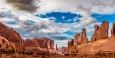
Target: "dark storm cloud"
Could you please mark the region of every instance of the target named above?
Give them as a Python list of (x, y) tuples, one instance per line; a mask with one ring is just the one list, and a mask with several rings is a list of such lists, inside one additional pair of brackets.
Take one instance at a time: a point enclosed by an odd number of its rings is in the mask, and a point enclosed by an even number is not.
[(34, 5), (34, 0), (7, 0), (5, 1), (11, 4), (15, 7), (19, 9), (19, 10), (23, 10), (33, 12), (37, 10), (35, 9), (39, 8)]

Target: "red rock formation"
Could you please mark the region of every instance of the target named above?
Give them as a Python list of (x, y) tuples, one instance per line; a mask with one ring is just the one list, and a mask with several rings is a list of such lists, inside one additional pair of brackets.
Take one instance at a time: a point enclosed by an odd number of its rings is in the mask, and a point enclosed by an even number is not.
[(108, 37), (108, 30), (109, 26), (108, 22), (102, 22), (102, 25), (101, 26), (95, 25), (95, 30), (93, 35), (91, 39), (91, 42), (103, 39), (107, 39)]
[(39, 47), (39, 46), (35, 40), (31, 39), (26, 39), (25, 41), (26, 43), (25, 44), (26, 48), (27, 46), (30, 47)]
[(54, 41), (48, 38), (33, 38), (33, 40), (35, 40), (40, 47), (40, 48), (53, 49), (54, 49)]
[(87, 37), (86, 34), (86, 29), (84, 28), (82, 29), (81, 40), (81, 44), (84, 44), (89, 42)]
[(67, 47), (63, 47), (62, 46), (61, 51), (63, 54), (67, 53)]
[(58, 50), (57, 45), (56, 43), (56, 50)]
[(108, 33), (109, 23), (107, 22), (102, 22), (101, 29), (100, 33), (101, 31), (101, 39), (107, 39), (108, 37)]
[(73, 45), (74, 47), (74, 39), (70, 39), (72, 40), (68, 41), (68, 53)]
[(34, 47), (32, 46), (37, 47), (49, 49), (54, 49), (54, 41), (48, 38), (33, 38), (31, 39), (26, 39), (26, 45), (24, 46), (29, 46)]
[(75, 42), (74, 40), (75, 43), (73, 44), (77, 45), (84, 44), (89, 42), (87, 37), (86, 34), (86, 29), (84, 28), (83, 27), (82, 32), (81, 34), (76, 34), (74, 38)]
[(14, 44), (11, 42), (10, 42), (5, 38), (0, 36), (0, 48), (3, 49), (16, 49)]
[[(95, 32), (94, 32), (95, 38), (97, 39), (94, 42), (86, 43), (86, 44), (76, 45), (71, 47), (71, 49), (69, 50), (69, 53), (96, 53), (101, 51), (106, 52), (108, 51), (108, 52), (114, 52), (115, 51), (115, 23), (113, 23), (113, 28), (112, 27), (111, 36), (109, 38), (107, 38), (108, 36), (107, 34), (108, 34), (108, 31), (107, 30), (108, 30), (108, 23), (107, 22), (104, 22), (102, 23), (101, 27), (98, 26), (97, 25), (95, 26)], [(107, 39), (104, 39), (104, 38), (107, 38)], [(103, 35), (105, 35), (104, 37)], [(100, 38), (99, 36), (101, 36)], [(106, 33), (104, 34), (104, 33)], [(93, 38), (94, 38), (94, 37)], [(98, 41), (97, 40), (98, 40)]]
[(115, 34), (115, 23), (113, 23), (113, 27), (111, 31), (111, 35), (114, 36)]
[(81, 34), (76, 34), (74, 38), (75, 41), (74, 42), (75, 45), (80, 45), (81, 43)]
[(19, 33), (14, 30), (13, 29), (8, 27), (1, 23), (0, 24), (0, 36), (4, 37), (5, 38), (9, 41), (16, 45), (17, 48), (20, 48), (23, 44), (23, 42), (21, 41), (23, 41)]

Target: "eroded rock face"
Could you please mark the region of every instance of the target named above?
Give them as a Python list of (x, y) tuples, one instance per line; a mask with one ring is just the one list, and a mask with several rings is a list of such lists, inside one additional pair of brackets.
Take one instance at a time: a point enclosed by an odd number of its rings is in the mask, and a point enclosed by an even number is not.
[(113, 23), (113, 27), (111, 33), (111, 35), (108, 39), (108, 34), (107, 36), (108, 32), (108, 22), (103, 22), (101, 26), (102, 27), (95, 25), (95, 31), (93, 35), (93, 40), (91, 41), (94, 41), (89, 43), (78, 45), (72, 46), (70, 50), (70, 53), (96, 53), (101, 51), (104, 52), (108, 52), (106, 51), (111, 52), (115, 51), (115, 23)]
[(67, 47), (62, 47), (61, 50), (61, 51), (64, 55), (67, 51)]
[(88, 43), (89, 42), (87, 37), (86, 34), (86, 29), (84, 28), (83, 27), (82, 32), (81, 34), (76, 34), (74, 38), (75, 41), (73, 42), (75, 42), (74, 45), (78, 45)]
[(54, 41), (48, 38), (33, 38), (31, 39), (26, 39), (26, 45), (25, 46), (37, 47), (49, 49), (54, 49)]
[(108, 33), (109, 23), (107, 22), (102, 22), (101, 26), (95, 25), (95, 30), (93, 35), (91, 39), (91, 42), (103, 39), (107, 39), (108, 37)]
[(40, 47), (40, 48), (53, 49), (54, 49), (54, 41), (48, 38), (33, 38), (33, 40), (35, 40)]
[[(13, 29), (6, 26), (2, 23), (0, 23), (0, 36), (4, 37), (5, 38), (9, 41), (13, 43), (16, 47), (16, 48), (20, 48), (22, 45), (23, 45), (23, 41), (19, 33), (14, 30)], [(20, 46), (20, 47), (19, 47), (19, 46)]]
[(70, 39), (72, 40), (68, 41), (68, 51), (66, 52), (70, 52), (71, 47), (74, 46), (74, 39)]
[(31, 39), (27, 39), (26, 38), (25, 43), (26, 41), (25, 46), (32, 47), (39, 47), (39, 46), (35, 40)]
[(11, 42), (10, 42), (5, 38), (0, 36), (0, 48), (3, 49), (16, 49), (14, 44)]
[(76, 34), (74, 40), (75, 40), (74, 43), (76, 45), (80, 45), (81, 43), (81, 34)]
[(82, 29), (81, 40), (81, 44), (84, 44), (89, 42), (87, 37), (86, 34), (86, 29), (84, 28)]
[(115, 23), (113, 23), (113, 27), (111, 31), (111, 35), (114, 36), (115, 34)]

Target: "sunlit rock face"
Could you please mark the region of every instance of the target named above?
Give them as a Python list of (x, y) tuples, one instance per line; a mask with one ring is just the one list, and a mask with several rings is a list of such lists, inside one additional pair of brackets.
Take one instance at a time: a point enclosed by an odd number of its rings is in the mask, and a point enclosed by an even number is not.
[(28, 38), (30, 39), (26, 39), (25, 42), (25, 50), (27, 50), (35, 52), (37, 51), (42, 52), (55, 53), (56, 53), (56, 50), (54, 50), (54, 41), (48, 38)]
[(114, 36), (115, 34), (115, 23), (113, 23), (113, 27), (111, 31), (111, 33), (112, 35), (110, 36)]
[(39, 46), (35, 40), (31, 39), (27, 39), (26, 38), (25, 43), (26, 41), (25, 46), (34, 47), (39, 47)]
[(86, 34), (86, 29), (84, 28), (83, 27), (82, 32), (81, 34), (76, 34), (74, 38), (74, 45), (78, 45), (88, 43), (89, 42), (87, 37)]
[(68, 54), (71, 50), (70, 50), (73, 45), (74, 47), (74, 39), (70, 39), (72, 40), (68, 41), (68, 52), (67, 50)]
[(15, 45), (17, 49), (21, 49), (24, 44), (23, 40), (18, 32), (17, 32), (11, 28), (10, 28), (6, 26), (2, 23), (0, 23), (0, 36), (1, 36), (5, 38), (10, 42), (11, 42)]
[(96, 53), (102, 51), (106, 52), (107, 51), (111, 51), (109, 52), (115, 51), (115, 31), (114, 33), (115, 29), (115, 23), (113, 23), (113, 27), (111, 32), (111, 36), (109, 38), (108, 35), (108, 29), (109, 25), (108, 27), (108, 22), (103, 22), (101, 26), (102, 27), (95, 25), (95, 31), (93, 37), (94, 38), (96, 38), (92, 40), (91, 38), (92, 41), (88, 43), (84, 44), (71, 46), (70, 50), (69, 48), (69, 53)]
[(93, 35), (91, 39), (91, 42), (103, 39), (107, 39), (108, 37), (108, 33), (109, 23), (107, 22), (102, 22), (101, 26), (95, 25), (95, 30)]
[(9, 49), (13, 50), (11, 49), (16, 49), (14, 44), (11, 42), (10, 42), (5, 38), (0, 36), (0, 49)]
[(37, 46), (38, 44), (40, 48), (53, 49), (54, 49), (54, 41), (48, 38), (33, 38), (33, 40), (37, 42)]

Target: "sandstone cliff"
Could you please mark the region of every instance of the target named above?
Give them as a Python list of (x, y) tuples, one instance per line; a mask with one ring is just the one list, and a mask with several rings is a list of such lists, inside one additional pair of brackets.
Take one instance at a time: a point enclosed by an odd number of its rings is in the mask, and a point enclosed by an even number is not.
[(7, 50), (12, 49), (10, 50), (15, 49), (16, 49), (14, 44), (11, 42), (10, 42), (5, 38), (0, 36), (0, 49), (5, 49), (5, 50), (9, 49)]
[(13, 29), (6, 26), (2, 23), (0, 23), (0, 36), (4, 37), (5, 38), (9, 41), (11, 42), (15, 45), (17, 49), (20, 49), (23, 44), (23, 41), (19, 33), (14, 30)]
[(71, 47), (74, 46), (74, 39), (70, 39), (72, 40), (68, 41), (68, 50), (67, 48), (68, 51), (66, 52), (70, 52)]
[[(35, 52), (49, 52), (50, 53), (54, 51), (54, 45), (54, 41), (48, 38), (29, 38), (31, 39), (26, 39), (25, 42), (25, 50), (27, 50)], [(54, 53), (55, 53), (56, 52), (54, 52)]]
[(108, 37), (108, 22), (103, 22), (101, 26), (102, 27), (100, 27), (96, 25), (95, 27), (95, 31), (93, 37), (94, 38), (96, 38), (92, 41), (94, 42), (91, 42), (84, 44), (72, 46), (70, 50), (69, 49), (70, 52), (68, 53), (96, 53), (101, 51), (106, 52), (110, 51), (109, 52), (115, 51), (115, 23), (113, 23), (112, 32), (111, 30), (111, 35), (112, 36)]
[(108, 33), (109, 23), (107, 22), (102, 22), (101, 26), (95, 25), (95, 30), (93, 35), (91, 39), (91, 42), (103, 39), (107, 39), (108, 37)]

